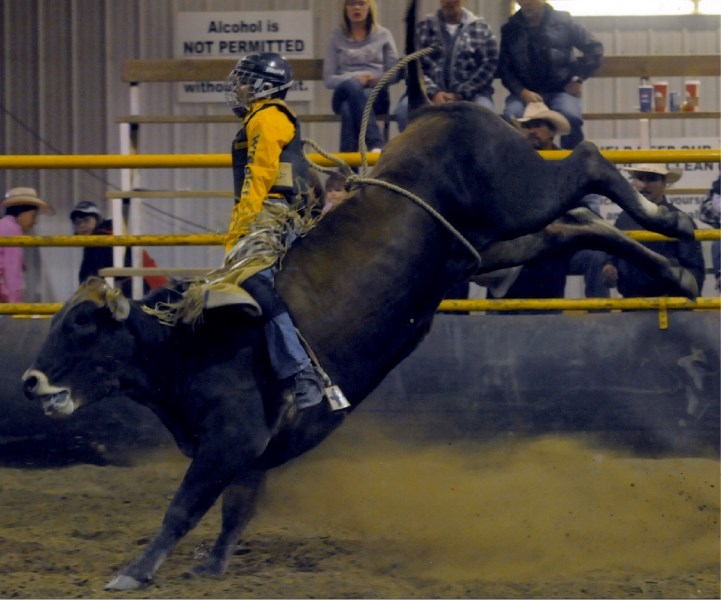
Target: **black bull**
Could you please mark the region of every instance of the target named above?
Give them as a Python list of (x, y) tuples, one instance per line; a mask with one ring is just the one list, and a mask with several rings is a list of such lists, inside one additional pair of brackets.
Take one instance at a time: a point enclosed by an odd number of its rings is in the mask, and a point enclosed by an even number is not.
[[(467, 103), (424, 109), (406, 131), (387, 146), (372, 176), (410, 191), (437, 211), (483, 256), (480, 268), (468, 248), (424, 207), (380, 185), (365, 185), (290, 249), (277, 276), (277, 289), (287, 302), (295, 322), (325, 370), (355, 406), (421, 341), (446, 290), (457, 280), (520, 262), (554, 245), (580, 243), (605, 247), (635, 259), (669, 283), (669, 291), (694, 296), (693, 277), (579, 209), (566, 214), (586, 193), (600, 193), (615, 201), (651, 230), (692, 235), (691, 221), (681, 213), (667, 212), (645, 201), (591, 144), (582, 144), (564, 161), (552, 162), (541, 159), (520, 133), (491, 113)], [(197, 574), (222, 574), (247, 522), (266, 469), (316, 445), (344, 420), (344, 413), (332, 412), (325, 403), (302, 412), (292, 426), (278, 419), (279, 392), (270, 373), (260, 319), (252, 319), (230, 309), (209, 310), (200, 325), (167, 327), (100, 281), (94, 281), (80, 289), (55, 318), (48, 337), (23, 381), (28, 398), (42, 401), (47, 414), (65, 417), (81, 406), (120, 393), (154, 409), (192, 461), (154, 540), (106, 586), (110, 589), (133, 589), (151, 580), (168, 553), (222, 495), (222, 529), (208, 559), (193, 571)]]

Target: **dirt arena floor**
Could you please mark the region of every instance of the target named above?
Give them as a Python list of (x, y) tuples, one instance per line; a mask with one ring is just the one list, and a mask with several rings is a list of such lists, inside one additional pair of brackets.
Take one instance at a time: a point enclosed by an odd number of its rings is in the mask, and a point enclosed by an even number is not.
[(412, 425), (383, 422), (374, 415), (356, 414), (321, 447), (271, 474), (263, 501), (224, 578), (207, 580), (188, 578), (184, 569), (202, 557), (217, 532), (219, 516), (217, 507), (177, 548), (148, 588), (120, 595), (103, 591), (103, 585), (153, 536), (187, 463), (175, 450), (152, 450), (135, 456), (128, 466), (77, 465), (64, 467), (0, 468), (0, 598), (575, 598), (719, 598), (719, 461), (714, 457), (651, 457), (628, 451), (588, 435), (499, 436), (482, 440), (415, 436)]

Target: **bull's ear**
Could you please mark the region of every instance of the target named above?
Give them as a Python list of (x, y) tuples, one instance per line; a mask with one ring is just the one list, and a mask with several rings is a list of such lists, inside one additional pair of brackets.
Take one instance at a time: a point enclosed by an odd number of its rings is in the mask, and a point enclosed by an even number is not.
[(123, 321), (127, 319), (130, 313), (130, 303), (119, 288), (110, 288), (106, 294), (106, 299), (107, 305), (114, 319), (118, 321)]

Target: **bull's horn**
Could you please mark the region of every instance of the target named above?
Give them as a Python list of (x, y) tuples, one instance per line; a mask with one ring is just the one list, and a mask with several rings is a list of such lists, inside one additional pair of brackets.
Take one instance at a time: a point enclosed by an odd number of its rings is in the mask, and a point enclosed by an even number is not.
[(114, 319), (118, 321), (123, 321), (128, 318), (130, 311), (130, 304), (127, 298), (124, 296), (119, 288), (109, 288), (106, 294), (106, 299), (107, 305)]

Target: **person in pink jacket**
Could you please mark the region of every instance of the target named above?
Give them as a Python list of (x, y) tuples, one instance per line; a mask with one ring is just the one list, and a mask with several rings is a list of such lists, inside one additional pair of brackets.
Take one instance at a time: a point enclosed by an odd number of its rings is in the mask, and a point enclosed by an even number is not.
[[(38, 214), (54, 214), (54, 209), (38, 197), (35, 189), (27, 187), (17, 187), (8, 191), (0, 204), (0, 208), (4, 208), (5, 214), (0, 220), (0, 236), (26, 235), (30, 232), (36, 221)], [(0, 302), (14, 303), (23, 302), (24, 287), (24, 255), (22, 247), (0, 247)]]

